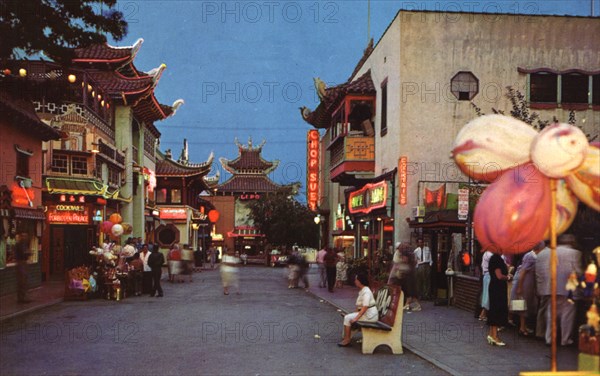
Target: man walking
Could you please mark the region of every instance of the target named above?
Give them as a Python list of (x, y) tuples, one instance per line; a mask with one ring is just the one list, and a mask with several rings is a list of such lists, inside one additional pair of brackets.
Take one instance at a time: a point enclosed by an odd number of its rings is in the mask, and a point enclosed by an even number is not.
[(157, 293), (157, 297), (163, 297), (163, 291), (160, 282), (162, 274), (162, 267), (165, 261), (164, 256), (156, 246), (153, 250), (148, 259), (148, 265), (150, 266), (152, 275), (152, 289), (149, 296), (153, 297)]
[(322, 288), (326, 287), (327, 284), (326, 279), (326, 272), (324, 260), (327, 253), (326, 247), (324, 247), (324, 248), (317, 252), (316, 258), (317, 266), (318, 264), (319, 283), (319, 287)]
[(26, 233), (21, 233), (16, 236), (16, 249), (15, 256), (16, 260), (17, 284), (17, 299), (18, 303), (28, 303), (31, 301), (26, 299), (26, 295), (28, 288), (28, 279), (27, 264), (30, 252), (29, 251), (29, 235)]
[(416, 274), (418, 295), (421, 300), (425, 300), (430, 298), (430, 280), (432, 260), (429, 247), (425, 246), (422, 238), (417, 239), (417, 248), (413, 251), (416, 264)]

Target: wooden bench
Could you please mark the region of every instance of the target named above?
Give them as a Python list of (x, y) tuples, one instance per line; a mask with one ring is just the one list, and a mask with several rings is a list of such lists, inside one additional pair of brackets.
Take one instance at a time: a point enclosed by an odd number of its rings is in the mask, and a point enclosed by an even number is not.
[(375, 295), (376, 303), (379, 314), (379, 320), (375, 322), (358, 321), (356, 324), (362, 331), (362, 354), (372, 354), (377, 347), (381, 345), (387, 345), (391, 350), (393, 354), (402, 354), (403, 350), (401, 341), (404, 297), (400, 287), (395, 286), (386, 285), (378, 289)]

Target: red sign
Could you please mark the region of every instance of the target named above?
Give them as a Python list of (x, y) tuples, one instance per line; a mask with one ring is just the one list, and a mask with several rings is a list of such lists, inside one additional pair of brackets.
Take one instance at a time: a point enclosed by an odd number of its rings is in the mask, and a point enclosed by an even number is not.
[(320, 158), (320, 136), (318, 130), (309, 130), (307, 138), (307, 201), (309, 209), (316, 212), (319, 199), (319, 184), (320, 180), (319, 176)]
[(257, 200), (261, 198), (260, 194), (243, 194), (239, 196), (240, 200)]
[(408, 177), (407, 170), (407, 157), (403, 156), (399, 160), (399, 204), (403, 206), (407, 205), (407, 175)]
[(161, 208), (160, 211), (159, 218), (162, 219), (173, 219), (186, 220), (187, 218), (187, 212), (185, 208)]
[(12, 206), (22, 206), (29, 207), (31, 202), (33, 202), (35, 195), (35, 191), (31, 188), (25, 188), (20, 186), (16, 183), (14, 183), (11, 188), (12, 192)]
[(86, 225), (90, 223), (88, 207), (82, 205), (68, 204), (63, 204), (59, 205), (54, 205), (48, 206), (47, 215), (49, 223), (56, 224), (63, 224)]
[(387, 202), (387, 196), (388, 188), (386, 180), (375, 184), (367, 184), (362, 188), (354, 192), (350, 193), (348, 207), (351, 214), (359, 213), (368, 213), (375, 209), (377, 209), (385, 207)]

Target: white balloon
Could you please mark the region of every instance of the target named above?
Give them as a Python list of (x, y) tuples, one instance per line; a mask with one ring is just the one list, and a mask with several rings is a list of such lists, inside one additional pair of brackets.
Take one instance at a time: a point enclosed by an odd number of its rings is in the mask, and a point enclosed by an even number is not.
[(111, 231), (112, 233), (115, 237), (122, 235), (124, 230), (121, 224), (116, 224), (112, 227)]

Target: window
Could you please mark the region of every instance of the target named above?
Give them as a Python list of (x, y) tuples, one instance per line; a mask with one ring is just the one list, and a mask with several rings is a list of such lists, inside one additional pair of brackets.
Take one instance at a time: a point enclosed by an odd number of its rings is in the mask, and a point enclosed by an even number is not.
[(385, 136), (387, 133), (387, 82), (388, 84), (387, 78), (386, 78), (381, 85), (381, 121), (380, 132), (381, 136)]
[(115, 167), (109, 167), (108, 170), (108, 181), (110, 185), (117, 186), (117, 187), (121, 185), (121, 173), (119, 169)]
[(588, 104), (588, 78), (589, 76), (577, 73), (573, 73), (569, 74), (565, 74), (561, 76), (561, 103), (581, 103)]
[(595, 74), (597, 75), (592, 76), (592, 104), (595, 105), (600, 105), (600, 74)]
[(87, 167), (87, 158), (85, 157), (72, 156), (71, 159), (71, 164), (72, 171), (71, 169), (72, 174), (83, 175), (87, 175), (88, 172)]
[(181, 190), (179, 189), (172, 189), (171, 192), (171, 203), (181, 203)]
[(167, 190), (166, 188), (156, 189), (156, 202), (159, 203), (163, 203), (163, 204), (167, 202)]
[(470, 101), (477, 95), (479, 83), (477, 78), (470, 72), (466, 72), (458, 72), (451, 80), (451, 91), (454, 96), (460, 101)]
[(547, 103), (557, 103), (557, 74), (546, 72), (541, 72), (539, 73), (532, 73), (530, 76), (530, 102)]
[(16, 157), (17, 155), (16, 175), (22, 177), (29, 177), (29, 161), (31, 154), (24, 152), (17, 148)]
[(52, 170), (53, 172), (62, 173), (68, 173), (68, 158), (66, 155), (54, 154), (52, 157)]
[(371, 101), (359, 100), (353, 100), (350, 104), (350, 113), (348, 117), (348, 120), (350, 124), (350, 131), (356, 131), (361, 132), (365, 135), (370, 137), (374, 136), (374, 131), (373, 126), (371, 121), (373, 114), (373, 104)]

